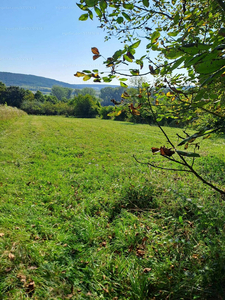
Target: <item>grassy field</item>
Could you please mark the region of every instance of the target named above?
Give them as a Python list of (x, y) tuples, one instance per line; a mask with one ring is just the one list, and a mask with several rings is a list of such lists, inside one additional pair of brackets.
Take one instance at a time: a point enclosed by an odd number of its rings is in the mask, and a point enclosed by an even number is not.
[[(146, 163), (150, 159), (161, 160), (159, 156), (152, 156), (151, 147), (158, 147), (167, 143), (158, 128), (152, 126), (94, 119), (76, 119), (59, 117), (25, 116), (1, 127), (0, 135), (0, 299), (109, 299), (113, 300), (138, 299), (142, 300), (149, 299), (225, 299), (225, 203), (218, 194), (189, 174), (169, 172), (164, 170), (150, 169), (147, 165), (139, 164), (134, 160), (133, 155)], [(225, 139), (215, 137), (202, 141), (197, 168), (207, 178), (223, 189), (225, 185), (225, 158), (224, 153)], [(176, 133), (180, 133), (181, 129), (166, 129), (176, 142)]]

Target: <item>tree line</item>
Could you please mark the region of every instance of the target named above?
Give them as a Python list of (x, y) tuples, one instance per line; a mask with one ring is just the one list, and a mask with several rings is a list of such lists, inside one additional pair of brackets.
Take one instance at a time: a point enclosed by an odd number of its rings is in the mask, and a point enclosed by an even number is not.
[[(4, 83), (0, 82), (0, 104), (4, 104), (21, 109), (29, 114), (40, 115), (61, 115), (85, 118), (92, 118), (99, 117), (103, 119), (112, 119), (122, 121), (143, 122), (143, 118), (130, 114), (127, 112), (113, 113), (115, 110), (115, 103), (121, 102), (121, 96), (125, 91), (124, 87), (106, 87), (101, 89), (99, 93), (94, 89), (87, 87), (80, 89), (74, 89), (57, 86), (53, 86), (50, 94), (44, 94), (38, 90), (34, 93), (29, 90), (15, 86), (6, 87)], [(132, 88), (126, 89), (126, 93), (129, 93), (135, 95), (137, 92), (137, 88)]]
[[(137, 96), (141, 91), (141, 82), (134, 82), (133, 87), (125, 88), (120, 86), (116, 87), (107, 87), (103, 88), (98, 92), (92, 88), (86, 87), (82, 89), (74, 89), (57, 86), (53, 86), (50, 94), (44, 94), (38, 90), (34, 93), (29, 90), (15, 86), (6, 87), (1, 81), (0, 83), (0, 104), (4, 104), (21, 109), (29, 114), (40, 115), (61, 115), (84, 118), (92, 118), (99, 117), (103, 119), (109, 119), (139, 123), (154, 123), (153, 117), (148, 112), (143, 109), (140, 112), (134, 108), (138, 106), (138, 100)], [(167, 104), (164, 98), (157, 94), (157, 89), (152, 89), (152, 104), (155, 107), (160, 124), (178, 127), (185, 125), (185, 122), (179, 122), (175, 119), (167, 116)], [(122, 110), (118, 107), (118, 103), (122, 103), (126, 101), (127, 96), (132, 97), (133, 105), (128, 109)], [(164, 93), (168, 92), (165, 88)]]

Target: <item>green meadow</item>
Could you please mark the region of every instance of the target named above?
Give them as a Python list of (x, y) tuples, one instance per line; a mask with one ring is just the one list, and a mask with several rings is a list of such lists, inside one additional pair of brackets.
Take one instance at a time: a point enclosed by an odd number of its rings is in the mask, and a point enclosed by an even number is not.
[[(152, 154), (151, 147), (159, 147), (167, 144), (159, 129), (154, 126), (96, 119), (80, 119), (51, 116), (24, 116), (0, 125), (0, 299), (109, 299), (114, 300), (137, 299), (200, 299), (225, 300), (225, 204), (220, 195), (191, 175), (183, 172), (175, 172), (150, 168), (147, 164), (137, 163), (133, 156), (145, 163), (150, 160), (165, 166), (172, 166), (160, 156)], [(224, 153), (225, 139), (215, 136), (202, 141), (200, 149), (201, 157), (196, 159), (196, 168), (206, 178), (223, 189), (225, 185), (225, 158)], [(182, 129), (172, 128), (165, 128), (176, 144), (177, 133), (182, 135)]]

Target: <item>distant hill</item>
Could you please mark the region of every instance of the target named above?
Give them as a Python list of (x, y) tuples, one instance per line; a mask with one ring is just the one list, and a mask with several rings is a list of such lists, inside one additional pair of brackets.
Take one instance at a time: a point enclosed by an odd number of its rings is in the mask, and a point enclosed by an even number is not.
[(44, 77), (33, 75), (20, 74), (16, 73), (4, 72), (0, 72), (0, 81), (4, 83), (7, 86), (18, 86), (22, 88), (31, 90), (31, 91), (35, 92), (38, 90), (45, 94), (46, 93), (50, 93), (51, 89), (53, 85), (75, 89), (81, 89), (87, 87), (93, 88), (98, 91), (103, 88), (106, 87), (118, 87), (115, 85), (108, 85), (96, 83), (97, 84), (71, 84)]

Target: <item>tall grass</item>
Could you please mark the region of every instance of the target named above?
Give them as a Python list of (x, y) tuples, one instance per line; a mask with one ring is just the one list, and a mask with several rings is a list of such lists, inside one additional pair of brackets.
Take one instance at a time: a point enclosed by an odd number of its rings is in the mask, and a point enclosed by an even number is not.
[(27, 114), (23, 111), (15, 107), (11, 107), (6, 105), (1, 105), (0, 103), (0, 122), (11, 120), (25, 115)]

